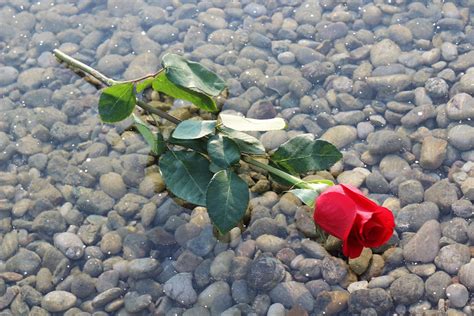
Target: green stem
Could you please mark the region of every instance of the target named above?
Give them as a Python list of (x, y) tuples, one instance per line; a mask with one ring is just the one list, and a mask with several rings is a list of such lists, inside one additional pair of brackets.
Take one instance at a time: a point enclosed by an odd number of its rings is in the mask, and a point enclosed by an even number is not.
[(243, 156), (242, 159), (243, 160), (248, 163), (265, 170), (289, 182), (290, 183), (294, 186), (303, 189), (312, 189), (308, 184), (299, 178), (289, 174), (283, 171), (273, 167), (267, 164), (262, 163), (248, 156)]
[[(129, 81), (118, 81), (110, 78), (93, 68), (66, 54), (58, 49), (54, 49), (53, 53), (60, 61), (64, 62), (68, 65), (78, 69), (85, 73), (90, 75), (98, 80), (104, 84), (108, 86), (119, 84), (132, 82), (136, 82), (157, 74), (163, 70), (159, 70), (156, 74), (149, 75), (136, 79)], [(147, 103), (143, 101), (137, 99), (136, 104), (143, 109), (175, 124), (179, 124), (181, 120), (159, 109), (155, 108)]]
[(119, 83), (119, 82), (109, 78), (93, 68), (66, 54), (58, 49), (53, 49), (53, 53), (60, 61), (64, 62), (70, 66), (74, 67), (92, 76), (106, 85), (109, 86)]
[[(59, 60), (92, 76), (104, 84), (108, 86), (124, 83), (137, 82), (156, 75), (163, 70), (159, 70), (156, 74), (147, 75), (137, 79), (126, 81), (117, 81), (106, 76), (95, 69), (79, 61), (57, 49), (53, 49), (53, 53)], [(265, 170), (287, 181), (296, 187), (303, 189), (315, 189), (299, 178), (291, 175), (283, 171), (266, 164), (260, 162), (248, 156), (243, 156), (242, 159), (248, 163)], [(163, 111), (153, 107), (145, 102), (137, 99), (136, 104), (144, 110), (157, 115), (166, 120), (175, 124), (179, 124), (181, 120)]]

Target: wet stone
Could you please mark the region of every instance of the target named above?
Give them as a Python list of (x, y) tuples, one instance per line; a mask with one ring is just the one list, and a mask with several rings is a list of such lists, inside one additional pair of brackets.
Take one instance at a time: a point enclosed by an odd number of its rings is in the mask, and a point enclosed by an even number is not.
[(137, 292), (131, 291), (133, 292), (127, 292), (124, 297), (124, 306), (126, 311), (130, 313), (137, 313), (145, 309), (150, 305), (152, 304), (152, 299), (151, 295), (147, 294), (143, 295), (139, 295)]
[(423, 296), (424, 292), (424, 283), (422, 279), (418, 276), (413, 274), (407, 274), (397, 279), (392, 283), (390, 287), (390, 291), (391, 295), (395, 302), (403, 304), (409, 304), (417, 302)]
[(424, 197), (425, 201), (429, 201), (435, 203), (440, 209), (444, 213), (448, 213), (450, 210), (453, 203), (458, 200), (457, 189), (455, 185), (451, 183), (446, 179), (437, 182), (430, 187), (425, 191)]
[(81, 239), (76, 234), (65, 232), (58, 234), (54, 236), (54, 244), (67, 258), (75, 260), (81, 258), (83, 255), (85, 246)]
[(218, 281), (213, 283), (206, 288), (198, 295), (198, 299), (197, 304), (204, 307), (211, 309), (211, 314), (217, 314), (222, 312), (228, 308), (232, 305), (232, 300), (230, 286), (226, 282)]
[(425, 223), (418, 231), (408, 242), (403, 248), (403, 254), (404, 258), (408, 261), (421, 262), (428, 263), (433, 261), (438, 253), (439, 249), (439, 240), (441, 237), (441, 229), (439, 223), (435, 220), (431, 220)]
[(268, 291), (275, 287), (278, 283), (282, 281), (285, 276), (285, 270), (282, 264), (278, 260), (271, 257), (262, 257), (253, 261), (250, 266), (247, 277), (247, 281), (249, 286), (257, 290)]
[(41, 262), (41, 258), (34, 252), (23, 248), (20, 248), (18, 252), (12, 257), (7, 260), (5, 266), (7, 271), (15, 272), (24, 275), (30, 275), (35, 274), (40, 267)]
[(461, 244), (452, 244), (441, 248), (437, 256), (434, 261), (437, 267), (451, 274), (457, 274), (461, 266), (469, 262), (471, 257), (469, 247), (465, 245)]
[(376, 310), (376, 312), (383, 314), (393, 309), (393, 302), (389, 294), (385, 290), (381, 289), (369, 289), (363, 290), (356, 291), (350, 295), (348, 303), (349, 307), (349, 311), (353, 313), (359, 313), (363, 310), (368, 308), (372, 308)]
[(326, 256), (322, 261), (321, 266), (321, 270), (324, 280), (330, 284), (336, 284), (342, 281), (347, 275), (348, 271), (345, 262), (341, 259), (329, 256)]
[(314, 305), (313, 298), (310, 292), (306, 288), (303, 284), (293, 281), (288, 282), (280, 283), (274, 288), (270, 292), (270, 296), (273, 302), (283, 304), (287, 308), (291, 308), (297, 305), (299, 305), (304, 309), (309, 312), (313, 311)]
[(461, 308), (465, 306), (469, 299), (469, 292), (466, 287), (461, 284), (450, 284), (446, 289), (446, 295), (448, 298), (451, 305), (458, 308)]
[(167, 280), (163, 288), (166, 295), (176, 301), (186, 306), (191, 305), (196, 302), (197, 298), (196, 292), (193, 288), (192, 281), (192, 275), (189, 273), (180, 273)]
[(52, 291), (44, 296), (41, 303), (41, 306), (48, 311), (53, 313), (66, 311), (67, 310), (75, 305), (77, 300), (76, 296), (69, 292), (63, 291)]
[(451, 278), (446, 272), (442, 271), (437, 271), (426, 279), (425, 286), (426, 297), (433, 303), (437, 303), (441, 299), (446, 297), (445, 292), (446, 289), (451, 282)]

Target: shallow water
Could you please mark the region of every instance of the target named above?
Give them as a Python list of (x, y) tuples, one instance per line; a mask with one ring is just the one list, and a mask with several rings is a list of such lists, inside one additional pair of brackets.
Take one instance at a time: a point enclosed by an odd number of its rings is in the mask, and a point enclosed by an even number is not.
[[(51, 313), (70, 315), (283, 315), (290, 310), (299, 315), (355, 315), (440, 313), (473, 315), (474, 223), (474, 132), (473, 69), (474, 63), (471, 1), (413, 1), (313, 0), (209, 1), (175, 0), (44, 1), (0, 0), (0, 315), (47, 315)], [(357, 186), (370, 197), (395, 212), (397, 228), (388, 245), (372, 250), (366, 249), (358, 260), (348, 262), (340, 253), (337, 241), (327, 250), (314, 241), (316, 237), (311, 211), (288, 194), (276, 194), (267, 179), (253, 174), (250, 224), (245, 231), (233, 230), (229, 241), (216, 241), (205, 209), (180, 207), (165, 193), (163, 182), (142, 138), (129, 129), (129, 121), (114, 126), (101, 123), (97, 114), (98, 89), (56, 61), (51, 52), (55, 47), (116, 79), (132, 79), (158, 70), (162, 54), (174, 51), (206, 65), (225, 79), (230, 89), (222, 109), (255, 118), (284, 117), (290, 129), (256, 134), (270, 151), (298, 133), (310, 133), (334, 143), (344, 152), (343, 160), (321, 176)], [(170, 111), (182, 118), (197, 114), (185, 102), (175, 101)], [(146, 93), (145, 97), (157, 102), (156, 94)]]

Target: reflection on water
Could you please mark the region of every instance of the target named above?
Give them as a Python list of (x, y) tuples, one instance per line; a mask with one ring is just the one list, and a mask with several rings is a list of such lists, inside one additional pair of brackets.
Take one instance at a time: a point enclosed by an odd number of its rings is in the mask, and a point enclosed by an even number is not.
[[(292, 308), (294, 313), (325, 314), (420, 314), (424, 311), (472, 314), (470, 292), (474, 290), (472, 251), (474, 240), (473, 208), (474, 192), (474, 88), (474, 40), (469, 1), (365, 1), (307, 0), (214, 1), (172, 0), (46, 1), (0, 0), (0, 315), (92, 314), (145, 315), (283, 315)], [(376, 201), (394, 211), (398, 222), (395, 234), (387, 246), (363, 252), (358, 260), (340, 260), (338, 241), (330, 240), (326, 249), (317, 243), (311, 210), (301, 205), (293, 195), (270, 192), (268, 180), (253, 171), (246, 180), (252, 184), (251, 218), (246, 231), (233, 230), (228, 241), (215, 239), (205, 208), (184, 208), (167, 196), (159, 171), (148, 155), (148, 148), (139, 135), (127, 130), (127, 122), (114, 126), (100, 123), (97, 114), (98, 95), (95, 86), (57, 63), (50, 51), (57, 48), (117, 79), (131, 79), (157, 70), (164, 52), (176, 52), (207, 65), (226, 80), (230, 92), (222, 110), (239, 112), (253, 118), (284, 117), (290, 129), (258, 134), (267, 149), (273, 149), (298, 133), (311, 133), (343, 148), (344, 159), (328, 172), (319, 175), (358, 186)], [(196, 111), (178, 100), (170, 110), (184, 119)], [(146, 94), (147, 99), (158, 101), (156, 94)]]

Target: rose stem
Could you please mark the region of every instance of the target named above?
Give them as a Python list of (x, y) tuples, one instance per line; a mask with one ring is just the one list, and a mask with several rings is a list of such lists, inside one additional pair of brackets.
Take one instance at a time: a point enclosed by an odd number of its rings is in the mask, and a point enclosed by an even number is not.
[[(110, 78), (93, 68), (66, 54), (58, 49), (54, 49), (53, 53), (59, 60), (92, 76), (107, 86), (112, 86), (117, 84), (138, 82), (147, 78), (152, 77), (162, 71), (161, 69), (157, 73), (149, 75), (136, 79), (128, 81), (118, 81)], [(299, 178), (266, 164), (260, 162), (248, 156), (242, 156), (244, 161), (250, 164), (265, 170), (287, 181), (296, 187), (303, 189), (314, 189), (310, 185)], [(136, 101), (137, 105), (143, 109), (175, 124), (179, 124), (181, 120), (163, 111), (153, 107), (145, 102), (137, 99)]]

